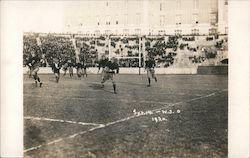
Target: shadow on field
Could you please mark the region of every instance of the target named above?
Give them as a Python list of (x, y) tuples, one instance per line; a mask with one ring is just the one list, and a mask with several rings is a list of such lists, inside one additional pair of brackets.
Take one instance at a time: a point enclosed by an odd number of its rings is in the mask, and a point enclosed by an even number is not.
[(103, 89), (103, 91), (114, 94), (114, 92), (112, 91), (110, 91)]
[(90, 85), (88, 86), (94, 90), (102, 90), (109, 93), (113, 93), (113, 91), (106, 90), (100, 85), (102, 84), (97, 84), (93, 83)]
[(25, 141), (28, 145), (29, 147), (30, 145), (31, 144), (41, 144), (45, 143), (44, 137), (43, 139), (41, 135), (42, 132), (40, 131), (42, 130), (37, 127), (32, 125), (33, 126), (31, 126), (28, 128), (27, 129), (26, 138), (25, 136)]
[(88, 86), (94, 90), (102, 90), (103, 89), (101, 85), (100, 84), (96, 84), (94, 83)]
[(143, 83), (128, 82), (120, 81), (116, 83), (122, 83), (130, 85), (136, 85), (141, 87), (142, 86), (146, 85), (148, 83), (144, 82), (146, 83), (141, 82)]

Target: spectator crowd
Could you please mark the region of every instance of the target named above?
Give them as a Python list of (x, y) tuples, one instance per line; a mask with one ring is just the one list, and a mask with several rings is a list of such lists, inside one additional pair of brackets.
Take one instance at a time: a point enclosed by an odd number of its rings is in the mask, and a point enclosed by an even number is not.
[[(140, 49), (150, 56), (154, 57), (157, 67), (168, 67), (176, 64), (178, 58), (180, 58), (179, 54), (183, 52), (187, 54), (186, 58), (192, 63), (202, 63), (208, 59), (215, 59), (217, 55), (218, 50), (227, 50), (227, 37), (222, 38), (207, 36), (197, 38), (196, 36), (149, 36), (139, 37), (137, 36), (125, 37), (109, 36), (90, 37), (74, 36), (76, 48), (72, 42), (72, 35), (44, 34), (40, 35), (31, 33), (28, 33), (23, 36), (23, 54), (24, 66), (31, 52), (37, 53), (41, 59), (41, 66), (46, 67), (51, 66), (54, 58), (58, 58), (63, 63), (69, 60), (77, 63), (76, 50), (79, 49), (79, 57), (80, 61), (84, 61), (90, 67), (96, 67), (98, 64), (98, 58), (103, 54), (108, 57), (111, 51), (112, 56), (116, 56), (119, 60), (118, 61), (120, 67), (139, 67), (139, 58), (138, 58)], [(143, 63), (145, 56), (141, 55), (141, 66), (144, 66)], [(212, 44), (203, 46), (202, 41), (204, 43), (209, 42)], [(37, 42), (38, 37), (41, 43)]]

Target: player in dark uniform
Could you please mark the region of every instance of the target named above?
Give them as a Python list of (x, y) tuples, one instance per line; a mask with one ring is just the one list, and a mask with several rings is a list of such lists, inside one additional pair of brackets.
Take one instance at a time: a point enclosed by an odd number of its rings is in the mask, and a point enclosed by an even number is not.
[(60, 72), (61, 66), (59, 62), (59, 59), (55, 59), (53, 65), (52, 64), (52, 69), (54, 73), (56, 79), (56, 83), (58, 83), (60, 78)]
[(106, 62), (105, 64), (104, 73), (101, 84), (102, 86), (102, 88), (104, 88), (104, 84), (107, 80), (111, 80), (113, 85), (113, 89), (115, 94), (117, 93), (116, 90), (116, 83), (114, 78), (115, 72), (116, 69), (116, 73), (119, 73), (119, 67), (117, 63), (113, 57), (111, 60), (111, 61)]
[(73, 76), (73, 69), (74, 65), (71, 60), (68, 60), (68, 64), (69, 74), (72, 79)]
[(156, 83), (157, 81), (157, 79), (155, 75), (155, 69), (154, 71), (155, 65), (156, 67), (155, 60), (151, 57), (150, 59), (149, 56), (147, 56), (145, 62), (145, 69), (147, 72), (148, 83), (148, 87), (152, 86), (151, 85), (151, 76), (155, 81)]
[(37, 82), (39, 82), (39, 85), (41, 88), (42, 84), (42, 83), (38, 75), (39, 68), (40, 64), (40, 58), (38, 57), (39, 56), (34, 53), (36, 52), (31, 52), (31, 55), (28, 60), (28, 65), (30, 69), (31, 74), (35, 81), (35, 82), (37, 86)]
[(28, 68), (28, 69), (27, 73), (29, 78), (33, 77), (32, 76), (31, 71), (32, 66), (29, 65), (29, 58), (28, 56), (25, 60), (25, 66), (29, 67)]
[(77, 74), (77, 75), (81, 80), (82, 75), (83, 76), (84, 62), (82, 60), (81, 62), (76, 64)]
[(64, 72), (63, 76), (65, 76), (67, 72), (68, 68), (68, 62), (65, 62), (62, 67), (62, 68)]
[(72, 79), (73, 75), (73, 69), (74, 65), (70, 59), (63, 65), (63, 70), (64, 72), (63, 76), (65, 76), (67, 71), (68, 70), (69, 70), (69, 74)]
[(82, 73), (83, 78), (85, 74), (87, 78), (87, 68), (88, 66), (86, 62), (83, 62)]
[(104, 74), (104, 69), (106, 65), (109, 61), (108, 60), (105, 56), (104, 54), (101, 58), (101, 59), (98, 64), (98, 73), (102, 67), (101, 74), (101, 80), (103, 80)]

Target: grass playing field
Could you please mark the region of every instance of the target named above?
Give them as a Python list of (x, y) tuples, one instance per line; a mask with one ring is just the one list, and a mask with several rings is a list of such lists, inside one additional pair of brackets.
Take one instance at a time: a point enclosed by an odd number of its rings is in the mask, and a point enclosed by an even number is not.
[(100, 88), (100, 75), (90, 75), (86, 78), (80, 80), (75, 76), (71, 79), (69, 76), (61, 77), (59, 84), (55, 83), (54, 75), (39, 75), (44, 83), (42, 88), (36, 87), (33, 80), (24, 74), (24, 156), (38, 158), (42, 157), (61, 158), (102, 157), (126, 158), (139, 157), (143, 158), (172, 157), (227, 157), (228, 115), (228, 76), (202, 75), (158, 75), (158, 83), (152, 82), (152, 87), (147, 87), (147, 80), (145, 75), (116, 75), (118, 94), (113, 94), (112, 83), (106, 83), (104, 89)]

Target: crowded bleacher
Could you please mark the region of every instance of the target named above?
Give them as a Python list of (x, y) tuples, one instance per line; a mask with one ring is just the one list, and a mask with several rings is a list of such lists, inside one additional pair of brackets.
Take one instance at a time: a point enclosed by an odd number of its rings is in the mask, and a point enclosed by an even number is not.
[[(75, 35), (76, 46), (80, 53), (79, 58), (87, 63), (89, 67), (94, 67), (98, 66), (98, 60), (101, 55), (109, 56), (109, 51), (115, 58), (116, 56), (120, 67), (139, 67), (139, 64), (143, 67), (144, 55), (141, 56), (141, 65), (139, 62), (139, 51), (143, 52), (153, 57), (156, 61), (157, 67), (190, 67), (200, 65), (211, 65), (220, 64), (219, 62), (228, 57), (224, 55), (227, 54), (227, 35), (220, 36), (218, 35), (210, 36), (212, 35), (202, 36), (197, 35), (181, 36), (144, 36), (142, 41), (138, 36), (100, 36), (86, 37), (79, 35)], [(42, 67), (47, 67), (51, 65), (53, 61), (53, 58), (58, 58), (63, 63), (70, 59), (74, 62), (76, 62), (76, 51), (72, 42), (72, 35), (68, 34), (46, 34), (26, 33), (23, 38), (23, 52), (24, 66), (31, 51), (38, 53), (42, 60)], [(38, 35), (41, 42), (39, 46), (37, 42)]]

